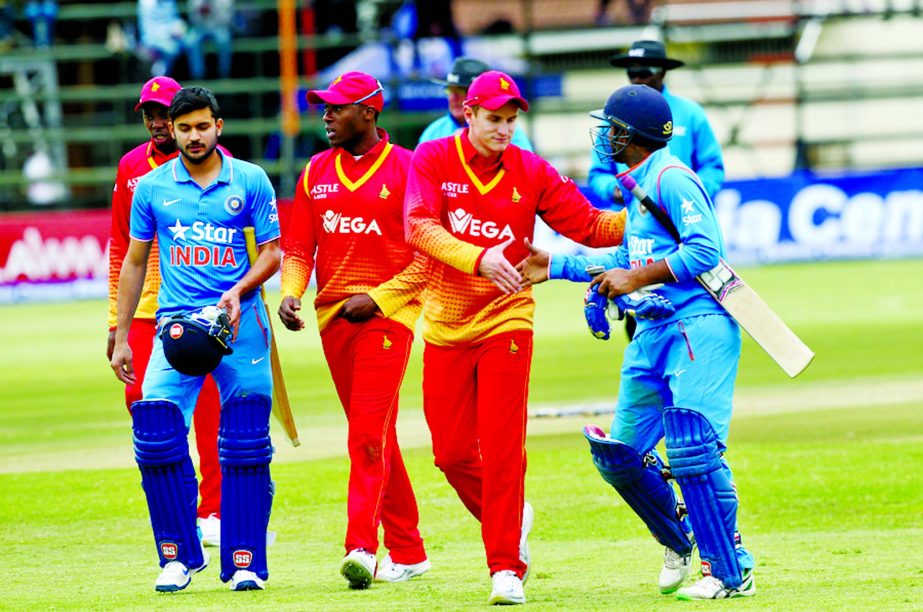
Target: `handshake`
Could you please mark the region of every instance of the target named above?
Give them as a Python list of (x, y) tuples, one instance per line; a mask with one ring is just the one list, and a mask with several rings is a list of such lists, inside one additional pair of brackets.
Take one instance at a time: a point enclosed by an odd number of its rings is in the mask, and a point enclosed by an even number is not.
[(585, 294), (584, 307), (584, 313), (590, 331), (593, 336), (602, 340), (608, 340), (610, 336), (610, 327), (609, 320), (623, 320), (627, 314), (637, 318), (654, 320), (668, 318), (676, 312), (672, 303), (666, 298), (656, 293), (642, 290), (618, 296), (611, 300), (607, 296), (600, 294), (595, 286), (590, 286)]

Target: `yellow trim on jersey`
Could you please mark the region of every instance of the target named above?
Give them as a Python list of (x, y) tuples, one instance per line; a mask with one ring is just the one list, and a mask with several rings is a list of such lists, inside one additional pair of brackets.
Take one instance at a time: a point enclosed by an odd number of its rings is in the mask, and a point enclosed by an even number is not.
[(393, 148), (393, 144), (389, 142), (385, 146), (381, 154), (365, 174), (355, 182), (352, 182), (345, 174), (342, 168), (341, 162), (342, 150), (337, 156), (335, 160), (335, 168), (339, 179), (351, 192), (355, 191), (367, 182), (381, 166), (390, 152)]
[(498, 184), (505, 174), (505, 169), (501, 169), (493, 179), (486, 185), (482, 183), (467, 164), (463, 151), (460, 134), (455, 134), (455, 142), (460, 161), (469, 178), (478, 190), (481, 195), (484, 195), (493, 189)]
[(310, 196), (309, 184), (308, 182), (309, 170), (311, 162), (309, 160), (305, 167), (303, 177), (304, 191), (306, 195)]
[(152, 153), (153, 142), (150, 142), (146, 151), (147, 155), (147, 160), (152, 170), (157, 168), (158, 164), (154, 161)]

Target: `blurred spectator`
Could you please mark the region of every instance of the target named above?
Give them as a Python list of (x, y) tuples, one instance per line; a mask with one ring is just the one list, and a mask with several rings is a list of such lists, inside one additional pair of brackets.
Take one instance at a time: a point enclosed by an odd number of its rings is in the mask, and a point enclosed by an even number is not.
[(16, 11), (12, 2), (8, 0), (0, 0), (0, 53), (9, 49), (15, 44), (15, 31)]
[(193, 79), (203, 79), (206, 75), (205, 59), (202, 45), (205, 40), (210, 39), (215, 43), (218, 61), (218, 74), (221, 79), (230, 77), (232, 54), (232, 29), (235, 13), (234, 0), (188, 0), (188, 19), (191, 26), (187, 40), (190, 73)]
[(186, 23), (180, 18), (175, 0), (138, 0), (138, 23), (141, 46), (152, 63), (150, 76), (165, 76), (171, 74), (175, 61), (186, 47)]
[(451, 0), (415, 0), (417, 19), (417, 26), (413, 41), (417, 42), (424, 38), (443, 38), (452, 51), (452, 59), (462, 55), (461, 37), (454, 23)]
[(54, 164), (51, 158), (45, 150), (39, 148), (25, 160), (23, 171), (23, 175), (29, 182), (27, 189), (27, 198), (32, 205), (49, 205), (64, 199), (66, 192), (66, 187), (61, 181), (50, 180), (55, 172)]
[[(651, 0), (625, 0), (628, 8), (632, 24), (636, 25), (640, 25), (648, 23), (651, 10)], [(607, 13), (608, 8), (611, 0), (600, 0), (596, 18), (596, 24), (601, 26), (610, 25), (614, 22)]]
[(33, 42), (36, 47), (45, 48), (50, 47), (53, 42), (54, 36), (54, 26), (58, 13), (58, 3), (54, 0), (28, 0), (25, 5), (25, 17), (31, 24), (33, 35)]

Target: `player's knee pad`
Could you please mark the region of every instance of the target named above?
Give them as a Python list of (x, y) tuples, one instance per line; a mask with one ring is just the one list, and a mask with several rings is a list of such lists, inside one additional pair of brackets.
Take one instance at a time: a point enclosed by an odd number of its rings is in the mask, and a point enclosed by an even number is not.
[(717, 437), (711, 425), (700, 413), (687, 409), (672, 407), (664, 410), (664, 422), (667, 452), (671, 470), (681, 488), (703, 562), (703, 572), (710, 572), (723, 581), (726, 586), (735, 587), (740, 585), (742, 578), (736, 555), (736, 527), (737, 495), (721, 456)]
[(182, 413), (174, 403), (162, 400), (136, 401), (132, 407), (134, 449), (150, 513), (152, 527), (162, 566), (171, 561), (179, 561), (191, 568), (199, 568), (204, 561), (196, 529), (197, 482), (188, 447), (187, 431)]
[(218, 444), (219, 458), (222, 470), (221, 529), (221, 580), (228, 581), (238, 569), (248, 569), (264, 579), (268, 578), (266, 554), (266, 537), (274, 490), (269, 469), (273, 451), (269, 434), (269, 417), (271, 410), (271, 399), (263, 394), (232, 398), (222, 406), (220, 420)]
[(689, 554), (693, 546), (679, 517), (676, 495), (672, 487), (661, 475), (661, 466), (658, 460), (649, 461), (631, 447), (619, 441), (608, 438), (600, 428), (586, 427), (583, 432), (589, 442), (594, 464), (605, 481), (610, 484), (645, 523), (652, 534), (660, 543), (681, 554)]

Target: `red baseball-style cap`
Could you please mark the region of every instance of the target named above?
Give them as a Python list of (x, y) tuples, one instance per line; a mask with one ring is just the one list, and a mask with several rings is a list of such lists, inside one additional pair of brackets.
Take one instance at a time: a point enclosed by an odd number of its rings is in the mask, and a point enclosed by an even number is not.
[(528, 103), (522, 96), (516, 82), (508, 75), (499, 71), (487, 71), (475, 78), (468, 90), (468, 98), (463, 103), (467, 106), (481, 106), (489, 110), (497, 110), (508, 102), (514, 101), (518, 107), (524, 111), (528, 111)]
[(142, 105), (149, 102), (154, 102), (169, 107), (175, 94), (182, 88), (178, 82), (170, 77), (155, 77), (146, 82), (141, 90), (139, 101), (133, 110), (139, 111)]
[(384, 105), (383, 88), (380, 82), (369, 74), (356, 71), (351, 71), (339, 76), (333, 80), (326, 90), (312, 90), (307, 93), (307, 100), (314, 104), (331, 104), (335, 105), (358, 104), (369, 106), (381, 112)]

